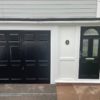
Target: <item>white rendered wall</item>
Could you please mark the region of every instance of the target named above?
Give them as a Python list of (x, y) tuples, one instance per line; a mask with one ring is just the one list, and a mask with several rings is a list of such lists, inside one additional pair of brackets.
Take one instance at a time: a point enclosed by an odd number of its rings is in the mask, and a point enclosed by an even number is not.
[(100, 18), (100, 0), (98, 0), (97, 3), (97, 17)]
[[(75, 26), (65, 26), (59, 27), (59, 50), (58, 48), (59, 52), (59, 66), (58, 70), (59, 69), (58, 71), (59, 79), (65, 79), (63, 78), (70, 79), (78, 79), (79, 62), (79, 54), (80, 38), (80, 27), (78, 26), (73, 25)], [(69, 45), (66, 45), (65, 42), (67, 40), (69, 40)]]

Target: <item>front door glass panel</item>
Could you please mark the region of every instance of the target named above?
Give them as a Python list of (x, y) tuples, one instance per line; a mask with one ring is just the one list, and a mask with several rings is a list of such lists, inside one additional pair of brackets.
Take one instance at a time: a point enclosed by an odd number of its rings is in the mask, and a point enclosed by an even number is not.
[(93, 42), (93, 57), (97, 57), (98, 55), (99, 43), (99, 39), (94, 39)]
[(87, 57), (88, 55), (88, 39), (84, 39), (83, 41), (83, 45), (82, 56)]

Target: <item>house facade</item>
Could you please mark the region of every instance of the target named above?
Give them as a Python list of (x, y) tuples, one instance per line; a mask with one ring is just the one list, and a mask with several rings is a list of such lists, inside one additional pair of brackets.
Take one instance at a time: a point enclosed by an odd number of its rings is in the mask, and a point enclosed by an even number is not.
[(0, 82), (3, 83), (52, 83), (50, 84), (59, 83), (100, 83), (100, 74), (99, 76), (100, 60), (100, 0), (83, 0), (85, 1), (79, 0), (0, 0), (0, 68), (1, 66), (0, 75)]

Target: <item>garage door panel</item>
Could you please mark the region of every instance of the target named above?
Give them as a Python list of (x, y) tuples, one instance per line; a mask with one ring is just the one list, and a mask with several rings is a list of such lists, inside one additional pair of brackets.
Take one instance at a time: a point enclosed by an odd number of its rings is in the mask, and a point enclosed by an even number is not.
[(6, 41), (6, 35), (4, 33), (0, 33), (0, 41)]
[(8, 40), (11, 41), (20, 41), (20, 35), (17, 33), (15, 33), (11, 32), (8, 37)]
[[(7, 30), (5, 31), (1, 31), (0, 36), (0, 83), (49, 83), (50, 81), (50, 31), (46, 30), (47, 31), (41, 30), (28, 31), (20, 30), (21, 31), (15, 30), (17, 31), (11, 30)], [(5, 77), (5, 81), (4, 79)]]

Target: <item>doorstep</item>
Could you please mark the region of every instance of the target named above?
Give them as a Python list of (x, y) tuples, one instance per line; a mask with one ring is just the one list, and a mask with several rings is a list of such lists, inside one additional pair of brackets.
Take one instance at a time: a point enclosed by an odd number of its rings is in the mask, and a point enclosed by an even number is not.
[(65, 78), (62, 78), (58, 79), (54, 82), (57, 83), (86, 83), (93, 84), (91, 83), (96, 84), (100, 84), (100, 79), (69, 79)]

